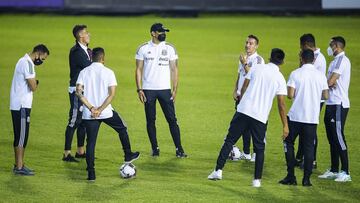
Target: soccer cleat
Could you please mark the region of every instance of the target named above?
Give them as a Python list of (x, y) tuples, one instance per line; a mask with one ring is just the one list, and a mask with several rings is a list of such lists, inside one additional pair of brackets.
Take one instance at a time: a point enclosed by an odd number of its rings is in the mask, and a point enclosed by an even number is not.
[(27, 170), (23, 167), (20, 169), (17, 168), (13, 169), (14, 174), (18, 175), (29, 176), (33, 176), (34, 174), (34, 173), (28, 170)]
[(176, 150), (176, 157), (179, 158), (187, 158), (188, 155), (183, 152), (184, 151)]
[(140, 152), (130, 152), (130, 154), (125, 155), (125, 163), (130, 163), (136, 160), (140, 157)]
[[(34, 170), (29, 168), (24, 165), (23, 164), (23, 168), (26, 170), (34, 173), (36, 171)], [(16, 166), (14, 163), (13, 172), (16, 168)]]
[(297, 185), (296, 177), (295, 176), (291, 177), (290, 176), (286, 176), (285, 178), (279, 181), (280, 184), (287, 185)]
[(251, 160), (251, 154), (247, 154), (243, 153), (242, 158), (243, 159), (249, 161)]
[(80, 154), (77, 152), (76, 151), (75, 158), (86, 158), (86, 153), (85, 152), (82, 154)]
[(66, 162), (80, 162), (77, 160), (72, 156), (70, 155), (72, 154), (68, 154), (65, 158), (65, 156), (64, 154), (62, 160)]
[(209, 180), (221, 180), (222, 178), (222, 170), (220, 169), (216, 170), (214, 170), (208, 177)]
[(95, 172), (94, 170), (90, 170), (89, 172), (88, 170), (88, 176), (87, 180), (90, 182), (95, 182), (96, 177)]
[(251, 158), (250, 162), (255, 162), (256, 158), (256, 153), (253, 153)]
[(153, 148), (151, 156), (156, 157), (158, 157), (160, 154), (160, 149), (158, 148), (154, 149)]
[(261, 187), (261, 179), (254, 179), (252, 182), (252, 186), (257, 188)]
[(323, 174), (318, 176), (318, 178), (325, 179), (336, 179), (338, 174), (339, 173), (331, 172), (328, 168), (327, 171)]
[(339, 174), (338, 172), (338, 175), (336, 179), (334, 180), (337, 182), (350, 182), (351, 180), (351, 179), (350, 175), (343, 171), (342, 170)]
[(312, 186), (312, 185), (309, 178), (304, 178), (302, 181), (302, 185), (305, 187), (309, 187)]

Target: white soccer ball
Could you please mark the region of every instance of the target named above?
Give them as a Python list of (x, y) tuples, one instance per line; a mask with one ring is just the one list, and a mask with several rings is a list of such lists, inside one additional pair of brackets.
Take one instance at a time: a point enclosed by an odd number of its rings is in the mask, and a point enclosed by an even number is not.
[(232, 150), (231, 151), (229, 155), (229, 159), (233, 161), (237, 161), (241, 159), (242, 155), (242, 153), (238, 147), (234, 145)]
[(125, 179), (131, 178), (136, 176), (136, 168), (134, 164), (130, 163), (126, 163), (122, 165), (121, 166), (119, 170), (120, 176)]

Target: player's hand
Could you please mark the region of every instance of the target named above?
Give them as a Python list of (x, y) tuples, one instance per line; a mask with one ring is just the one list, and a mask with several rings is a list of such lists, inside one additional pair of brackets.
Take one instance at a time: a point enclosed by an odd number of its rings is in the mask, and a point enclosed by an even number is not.
[(239, 97), (238, 93), (237, 95), (237, 90), (234, 90), (233, 95), (233, 99), (236, 101), (238, 101)]
[(241, 53), (239, 57), (239, 59), (241, 63), (242, 64), (246, 64), (247, 59), (247, 55), (243, 53)]
[(176, 95), (176, 91), (173, 91), (172, 94), (171, 98), (169, 99), (173, 101), (173, 103), (175, 103)]
[(146, 98), (145, 94), (144, 94), (143, 90), (139, 90), (138, 93), (139, 100), (143, 103), (145, 103), (147, 101)]
[(100, 110), (94, 107), (92, 108), (91, 108), (90, 112), (91, 110), (91, 116), (94, 118), (100, 117), (99, 116), (101, 112)]
[(288, 136), (289, 132), (289, 130), (288, 126), (284, 126), (283, 129), (283, 137), (282, 137), (284, 141)]

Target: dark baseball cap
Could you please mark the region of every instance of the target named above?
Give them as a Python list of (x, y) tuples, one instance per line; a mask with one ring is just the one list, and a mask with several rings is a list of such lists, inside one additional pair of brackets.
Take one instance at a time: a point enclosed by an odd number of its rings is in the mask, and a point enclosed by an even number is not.
[(155, 23), (151, 26), (150, 31), (150, 32), (154, 32), (152, 31), (157, 32), (155, 31), (162, 32), (169, 32), (170, 30), (164, 27), (163, 24), (159, 23)]

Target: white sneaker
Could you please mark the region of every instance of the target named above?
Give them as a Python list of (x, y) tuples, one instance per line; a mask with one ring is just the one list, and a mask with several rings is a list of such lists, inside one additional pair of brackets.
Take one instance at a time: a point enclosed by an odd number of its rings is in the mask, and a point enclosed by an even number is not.
[(334, 180), (337, 182), (350, 182), (351, 180), (351, 179), (350, 175), (346, 174), (346, 172), (342, 171), (336, 176), (338, 177)]
[(256, 158), (256, 153), (253, 153), (250, 161), (253, 162), (255, 162)]
[(248, 160), (251, 160), (251, 154), (247, 154), (243, 153), (242, 159), (250, 161)]
[(221, 180), (222, 178), (222, 170), (218, 169), (220, 170), (215, 171), (215, 169), (208, 177), (209, 180)]
[(254, 187), (258, 187), (256, 188), (261, 187), (261, 179), (254, 179), (252, 182), (252, 186)]
[(338, 173), (331, 172), (328, 168), (325, 173), (321, 175), (318, 176), (318, 178), (327, 179), (336, 179), (338, 175)]

